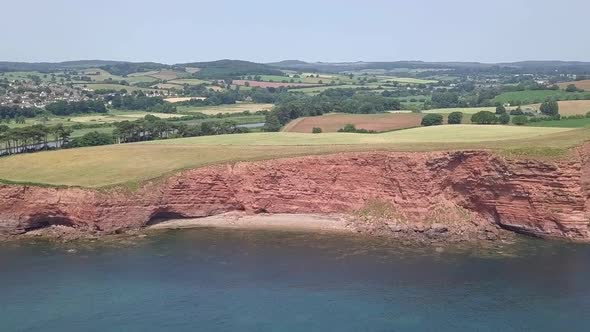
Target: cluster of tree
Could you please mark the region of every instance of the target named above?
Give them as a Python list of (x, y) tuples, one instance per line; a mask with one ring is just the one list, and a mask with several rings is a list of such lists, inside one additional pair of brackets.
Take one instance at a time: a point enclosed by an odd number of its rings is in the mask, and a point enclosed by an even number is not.
[(32, 118), (42, 114), (42, 110), (37, 108), (27, 108), (29, 107), (22, 108), (18, 106), (14, 105), (10, 105), (6, 106), (0, 106), (0, 122), (4, 121), (7, 122), (12, 119), (23, 118)]
[(459, 95), (457, 92), (449, 91), (440, 91), (436, 90), (438, 91), (433, 92), (431, 99), (431, 106), (434, 108), (448, 108), (463, 107), (467, 106), (465, 103), (460, 101)]
[(550, 100), (552, 101), (546, 101), (541, 104), (540, 108), (540, 112), (545, 115), (551, 116), (555, 116), (559, 114), (559, 106), (557, 101), (556, 101)]
[(440, 114), (431, 113), (426, 115), (422, 118), (421, 124), (422, 126), (426, 126), (441, 125), (443, 122), (443, 116)]
[(114, 123), (115, 129), (113, 133), (119, 143), (136, 142), (157, 139), (168, 138), (176, 133), (178, 129), (176, 125), (152, 115), (146, 115), (143, 119), (132, 121), (125, 121)]
[(94, 90), (94, 94), (99, 95), (117, 94), (126, 94), (128, 91), (124, 88), (122, 89), (117, 90), (115, 89), (96, 89)]
[[(256, 88), (248, 92), (247, 96), (250, 97), (253, 102), (260, 103), (275, 103), (280, 98), (281, 94), (282, 93), (276, 93), (276, 89), (274, 92), (268, 89), (264, 89)], [(285, 92), (283, 93), (287, 93), (289, 92)]]
[(328, 90), (318, 96), (292, 95), (278, 100), (274, 107), (266, 116), (265, 131), (278, 131), (283, 125), (296, 118), (308, 116), (317, 116), (331, 112), (368, 114), (384, 112), (390, 110), (397, 110), (401, 107), (398, 99), (388, 98), (378, 95), (373, 95), (349, 94), (345, 91), (339, 93)]
[(206, 136), (213, 135), (233, 134), (246, 133), (250, 132), (248, 128), (238, 126), (236, 122), (229, 120), (222, 121), (209, 121), (203, 122), (198, 125), (191, 126), (185, 125), (180, 125), (178, 128), (178, 132), (179, 136), (184, 137)]
[(114, 143), (114, 138), (112, 134), (107, 133), (103, 133), (96, 131), (91, 132), (87, 133), (80, 137), (73, 138), (67, 145), (63, 146), (67, 148), (83, 147), (96, 146), (112, 144)]
[(36, 125), (18, 128), (10, 128), (5, 125), (0, 125), (0, 145), (5, 147), (0, 150), (0, 154), (11, 154), (58, 148), (62, 147), (68, 140), (73, 130), (60, 124), (53, 126), (47, 126), (38, 124)]
[(180, 137), (189, 137), (226, 134), (245, 133), (249, 131), (247, 128), (239, 127), (235, 122), (230, 120), (218, 121), (204, 121), (196, 125), (189, 125), (182, 123), (176, 124), (170, 121), (164, 120), (152, 115), (146, 115), (143, 119), (132, 121), (126, 121), (115, 123), (115, 129), (113, 135), (119, 143), (135, 142), (142, 141)]
[(165, 65), (161, 64), (148, 62), (140, 63), (135, 63), (123, 62), (121, 63), (117, 63), (109, 64), (101, 66), (101, 70), (102, 69), (108, 72), (113, 75), (126, 76), (132, 73), (141, 72), (145, 72), (170, 68), (170, 66)]
[(575, 84), (569, 84), (565, 89), (566, 92), (584, 92), (584, 90), (583, 89), (579, 89)]
[(75, 114), (100, 113), (107, 113), (107, 109), (102, 101), (94, 100), (90, 100), (86, 101), (81, 101), (73, 102), (59, 101), (54, 103), (48, 104), (45, 108), (49, 113), (60, 116), (65, 116)]
[(505, 110), (498, 115), (492, 112), (488, 111), (481, 111), (476, 113), (471, 116), (471, 122), (475, 124), (494, 124), (498, 123), (503, 124), (508, 124), (512, 118), (510, 116)]
[(125, 95), (116, 94), (112, 96), (107, 96), (104, 100), (110, 101), (113, 108), (127, 110), (143, 110), (162, 113), (176, 113), (176, 107), (173, 105), (164, 101), (162, 97), (150, 97), (146, 96), (142, 93), (137, 94)]
[(233, 79), (248, 75), (285, 75), (282, 71), (264, 64), (255, 63), (246, 61), (236, 60), (221, 60), (217, 61), (192, 63), (184, 64), (181, 66), (190, 67), (196, 67), (201, 69), (194, 75), (199, 78), (210, 79)]
[(476, 113), (471, 116), (471, 122), (475, 124), (495, 124), (499, 122), (497, 115), (489, 111), (481, 111)]
[(353, 124), (346, 124), (343, 128), (339, 129), (338, 132), (355, 133), (376, 133), (376, 131), (374, 130), (370, 130), (359, 128), (355, 128), (357, 127)]

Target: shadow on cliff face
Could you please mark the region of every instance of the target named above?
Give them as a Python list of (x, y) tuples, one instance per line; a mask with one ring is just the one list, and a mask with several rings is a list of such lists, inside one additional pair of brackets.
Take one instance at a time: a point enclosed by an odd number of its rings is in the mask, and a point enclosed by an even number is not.
[(29, 232), (42, 229), (48, 228), (54, 226), (62, 226), (73, 227), (74, 223), (68, 218), (63, 216), (45, 215), (33, 215), (28, 221), (25, 225), (24, 232)]
[(152, 214), (152, 215), (144, 225), (145, 227), (150, 226), (164, 222), (174, 219), (183, 219), (187, 218), (186, 216), (180, 213), (169, 211), (157, 211)]

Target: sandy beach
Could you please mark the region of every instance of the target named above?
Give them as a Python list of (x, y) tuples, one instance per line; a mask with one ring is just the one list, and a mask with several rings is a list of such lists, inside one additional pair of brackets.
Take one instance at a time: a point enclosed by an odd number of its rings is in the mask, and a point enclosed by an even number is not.
[(322, 231), (339, 232), (354, 232), (353, 228), (349, 226), (347, 221), (343, 215), (297, 214), (264, 214), (250, 215), (235, 212), (200, 218), (180, 219), (167, 220), (147, 227), (149, 229), (182, 229), (187, 228), (210, 227), (244, 229), (257, 229), (290, 230)]

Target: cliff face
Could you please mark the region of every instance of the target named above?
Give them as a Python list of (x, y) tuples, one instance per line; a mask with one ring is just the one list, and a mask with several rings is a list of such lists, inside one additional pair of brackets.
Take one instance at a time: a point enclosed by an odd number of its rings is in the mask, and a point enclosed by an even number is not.
[(165, 180), (150, 182), (132, 193), (120, 190), (101, 191), (71, 188), (49, 188), (13, 185), (0, 185), (0, 233), (16, 234), (53, 225), (64, 225), (87, 231), (110, 232), (141, 227), (160, 218), (199, 217), (240, 210), (252, 213), (334, 213), (351, 212), (363, 207), (370, 200), (387, 201), (411, 221), (421, 221), (437, 207), (459, 207), (472, 212), (480, 219), (514, 230), (541, 236), (552, 236), (580, 240), (590, 240), (590, 147), (580, 147), (568, 160), (553, 162), (506, 160), (484, 151), (413, 153), (374, 152), (305, 157), (259, 162), (247, 162), (185, 171)]

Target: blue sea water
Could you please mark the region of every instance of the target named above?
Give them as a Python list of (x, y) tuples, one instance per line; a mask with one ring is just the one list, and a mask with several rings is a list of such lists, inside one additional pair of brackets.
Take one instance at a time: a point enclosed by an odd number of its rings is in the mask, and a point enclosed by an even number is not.
[(117, 243), (82, 243), (61, 245), (41, 242), (19, 242), (0, 245), (0, 331), (371, 331), (590, 331), (590, 246), (526, 239), (493, 249), (451, 248), (440, 249), (411, 247), (384, 239), (326, 234), (199, 229), (179, 231), (168, 231)]

